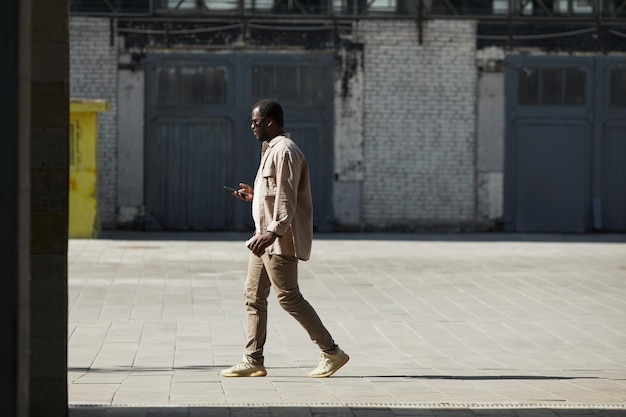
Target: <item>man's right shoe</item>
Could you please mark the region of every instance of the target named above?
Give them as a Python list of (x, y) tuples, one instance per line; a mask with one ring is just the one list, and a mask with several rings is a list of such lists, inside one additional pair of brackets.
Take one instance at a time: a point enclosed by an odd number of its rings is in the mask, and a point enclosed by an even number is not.
[(308, 375), (311, 378), (322, 378), (329, 377), (335, 373), (348, 362), (349, 356), (337, 346), (337, 350), (335, 354), (329, 354), (321, 351), (321, 356), (320, 361), (316, 369), (310, 372)]
[(231, 367), (221, 371), (221, 375), (225, 377), (263, 377), (267, 375), (266, 368), (262, 365), (255, 365), (249, 362), (245, 354), (241, 362)]

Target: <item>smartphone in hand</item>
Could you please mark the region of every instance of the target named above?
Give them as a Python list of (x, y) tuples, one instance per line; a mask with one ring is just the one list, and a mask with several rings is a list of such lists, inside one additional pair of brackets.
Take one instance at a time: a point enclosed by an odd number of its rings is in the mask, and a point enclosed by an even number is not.
[(238, 190), (228, 186), (224, 185), (223, 188), (228, 191), (231, 192), (233, 192), (240, 196), (242, 196), (244, 197), (249, 195), (246, 193), (241, 192)]
[(238, 193), (240, 192), (236, 189), (229, 187), (225, 185), (224, 184), (223, 188), (228, 191)]

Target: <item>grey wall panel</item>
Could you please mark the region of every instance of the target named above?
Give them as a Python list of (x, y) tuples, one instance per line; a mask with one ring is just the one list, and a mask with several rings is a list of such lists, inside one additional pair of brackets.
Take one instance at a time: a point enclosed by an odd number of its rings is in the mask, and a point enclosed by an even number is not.
[(227, 120), (208, 119), (203, 122), (176, 119), (157, 121), (154, 126), (154, 135), (148, 147), (147, 168), (150, 179), (148, 188), (149, 204), (152, 214), (165, 229), (186, 230), (212, 230), (232, 227), (234, 219), (232, 211), (233, 199), (222, 189), (222, 185), (233, 183), (233, 139), (231, 123)]
[(329, 230), (332, 226), (332, 220), (329, 216), (332, 205), (332, 182), (333, 162), (327, 152), (329, 145), (325, 143), (328, 139), (328, 135), (325, 135), (323, 126), (317, 125), (298, 123), (294, 123), (289, 126), (289, 131), (293, 140), (297, 143), (306, 157), (309, 164), (309, 169), (314, 212), (314, 224), (318, 230)]
[(584, 232), (588, 226), (590, 211), (589, 195), (590, 185), (589, 179), (590, 165), (590, 127), (583, 123), (546, 124), (527, 121), (516, 125), (514, 136), (515, 140), (516, 166), (515, 200), (517, 209), (515, 219), (517, 230), (529, 232)]
[(602, 175), (602, 206), (603, 222), (602, 227), (607, 230), (614, 231), (626, 231), (626, 124), (622, 123), (614, 123), (606, 126), (604, 132)]
[(596, 57), (597, 63), (596, 83), (598, 92), (596, 103), (597, 110), (596, 133), (596, 143), (595, 192), (594, 199), (596, 210), (599, 214), (596, 218), (596, 227), (602, 230), (614, 232), (621, 232), (626, 231), (626, 58), (617, 56)]
[(596, 63), (594, 58), (583, 57), (525, 56), (512, 56), (507, 58), (506, 88), (505, 183), (504, 217), (506, 230), (521, 232), (585, 232), (593, 229), (594, 175), (598, 162), (595, 156), (599, 141), (596, 132), (596, 118), (594, 112), (597, 106)]

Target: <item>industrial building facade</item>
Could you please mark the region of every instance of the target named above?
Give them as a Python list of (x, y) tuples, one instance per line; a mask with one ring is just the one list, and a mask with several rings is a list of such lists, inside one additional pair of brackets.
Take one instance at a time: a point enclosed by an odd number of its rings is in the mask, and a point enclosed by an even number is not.
[(100, 115), (98, 206), (103, 227), (157, 230), (250, 230), (249, 207), (225, 194), (221, 186), (253, 181), (260, 150), (249, 130), (250, 106), (260, 98), (274, 97), (285, 106), (287, 128), (310, 160), (316, 230), (472, 231), (495, 230), (546, 232), (626, 231), (626, 81), (626, 7), (621, 1), (525, 1), (509, 10), (509, 2), (489, 1), (237, 1), (116, 1), (103, 9), (99, 2), (83, 0), (70, 3), (71, 97), (110, 100), (111, 110)]

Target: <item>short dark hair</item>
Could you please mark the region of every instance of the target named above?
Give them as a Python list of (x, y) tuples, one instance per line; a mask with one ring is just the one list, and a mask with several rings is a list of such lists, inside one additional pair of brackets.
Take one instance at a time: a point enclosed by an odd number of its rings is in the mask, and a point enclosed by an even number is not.
[(263, 99), (256, 103), (253, 107), (253, 109), (258, 108), (259, 111), (262, 117), (269, 117), (273, 118), (279, 127), (284, 127), (283, 114), (283, 110), (280, 104), (274, 100), (270, 99)]

